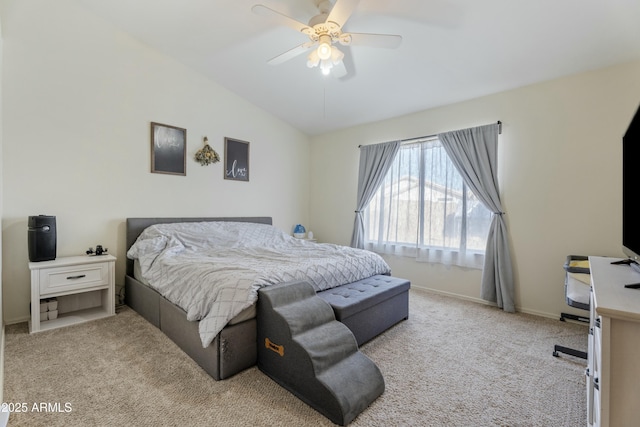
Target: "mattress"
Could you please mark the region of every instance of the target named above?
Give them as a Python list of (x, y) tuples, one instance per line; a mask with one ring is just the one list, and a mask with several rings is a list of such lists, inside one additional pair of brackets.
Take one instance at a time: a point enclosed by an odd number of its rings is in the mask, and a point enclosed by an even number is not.
[[(231, 325), (237, 324), (256, 317), (256, 305), (254, 304), (241, 311), (228, 322), (229, 327)], [(139, 260), (135, 258), (134, 262), (133, 267), (134, 278), (144, 285), (149, 286), (148, 280), (143, 277), (140, 271), (141, 268), (139, 264)]]
[(296, 239), (271, 225), (233, 222), (159, 223), (146, 228), (138, 237), (127, 253), (128, 258), (138, 261), (138, 278), (171, 302), (185, 311), (189, 321), (198, 321), (203, 347), (207, 347), (215, 337), (232, 319), (237, 322), (237, 316), (255, 316), (254, 308), (259, 288), (289, 281), (304, 280), (310, 283), (317, 292), (380, 274), (390, 274), (390, 268), (380, 256), (369, 251), (331, 244), (322, 244)]

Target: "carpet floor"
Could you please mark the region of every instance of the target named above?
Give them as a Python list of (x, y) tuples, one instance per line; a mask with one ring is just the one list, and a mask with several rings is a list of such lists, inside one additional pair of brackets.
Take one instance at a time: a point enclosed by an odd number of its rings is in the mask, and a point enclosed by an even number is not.
[[(510, 314), (493, 307), (412, 288), (410, 292), (410, 317), (363, 346), (361, 350), (378, 365), (385, 379), (386, 391), (352, 422), (351, 426), (568, 426), (584, 426), (586, 418), (585, 361), (571, 356), (552, 357), (553, 345), (557, 344), (587, 350), (587, 326), (519, 313)], [(215, 381), (162, 333), (128, 307), (120, 307), (116, 316), (82, 324), (30, 335), (26, 323), (6, 326), (4, 399), (23, 411), (10, 414), (8, 426), (333, 426), (330, 421), (282, 388), (254, 367), (223, 381)]]

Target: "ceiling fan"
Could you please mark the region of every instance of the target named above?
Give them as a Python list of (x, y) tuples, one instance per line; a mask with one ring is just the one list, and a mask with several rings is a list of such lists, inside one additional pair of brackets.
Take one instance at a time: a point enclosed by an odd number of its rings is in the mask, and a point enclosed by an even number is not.
[(344, 77), (347, 73), (343, 60), (344, 54), (335, 44), (346, 46), (353, 45), (362, 45), (385, 48), (397, 48), (403, 39), (400, 35), (360, 33), (343, 32), (343, 27), (357, 6), (360, 0), (336, 0), (334, 5), (330, 0), (314, 0), (320, 13), (310, 19), (308, 25), (300, 22), (282, 13), (261, 4), (254, 5), (251, 10), (257, 14), (271, 18), (276, 22), (291, 28), (308, 36), (309, 40), (269, 60), (268, 64), (275, 65), (280, 64), (310, 50), (308, 57), (307, 66), (311, 68), (319, 66), (325, 76), (332, 73), (335, 77)]

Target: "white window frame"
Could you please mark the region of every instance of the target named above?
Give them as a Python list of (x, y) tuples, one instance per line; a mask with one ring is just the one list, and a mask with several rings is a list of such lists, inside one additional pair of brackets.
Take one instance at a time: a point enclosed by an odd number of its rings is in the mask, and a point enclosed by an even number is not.
[[(480, 203), (474, 207), (487, 211), (481, 214), (486, 215), (485, 232), (484, 240), (473, 249), (468, 249), (468, 214), (467, 203), (469, 199), (469, 195), (473, 196), (452, 163), (448, 165), (452, 170), (447, 169), (449, 174), (453, 172), (462, 183), (462, 190), (455, 193), (461, 194), (462, 214), (460, 220), (461, 231), (459, 245), (454, 246), (436, 245), (425, 244), (425, 217), (424, 213), (425, 205), (425, 188), (434, 188), (425, 186), (427, 179), (424, 150), (433, 148), (427, 146), (436, 144), (444, 151), (437, 137), (430, 137), (404, 142), (397, 156), (396, 162), (400, 161), (402, 151), (419, 144), (420, 148), (418, 183), (419, 200), (418, 201), (417, 224), (412, 223), (418, 232), (414, 242), (384, 240), (383, 234), (384, 226), (382, 221), (377, 221), (378, 228), (376, 241), (371, 238), (372, 215), (375, 208), (371, 206), (376, 200), (385, 203), (375, 196), (364, 211), (365, 233), (364, 239), (365, 248), (379, 253), (413, 257), (416, 261), (440, 263), (448, 265), (457, 265), (465, 267), (479, 269), (483, 269), (486, 241), (491, 221), (491, 212)], [(384, 190), (392, 192), (386, 178), (377, 193), (384, 199)], [(444, 200), (451, 196), (450, 189), (446, 188)], [(378, 215), (390, 215), (379, 208)], [(387, 174), (393, 173), (398, 170), (393, 166)], [(444, 236), (446, 228), (443, 222), (442, 230)], [(396, 219), (396, 228), (400, 221)], [(444, 221), (443, 216), (439, 217)]]

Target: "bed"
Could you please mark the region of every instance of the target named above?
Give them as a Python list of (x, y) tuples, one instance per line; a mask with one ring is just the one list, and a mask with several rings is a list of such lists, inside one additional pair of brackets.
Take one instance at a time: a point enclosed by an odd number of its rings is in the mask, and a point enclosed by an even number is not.
[[(296, 251), (331, 250), (357, 251), (351, 248), (300, 241), (276, 230), (270, 217), (224, 217), (220, 218), (200, 217), (171, 218), (127, 218), (126, 225), (127, 264), (125, 282), (125, 302), (151, 323), (160, 329), (216, 380), (225, 379), (255, 364), (257, 356), (255, 306), (259, 287), (297, 279), (308, 279), (318, 291), (357, 281), (361, 278), (390, 273), (388, 265), (378, 256), (367, 251), (341, 257), (350, 261), (366, 255), (366, 267), (360, 266), (355, 270), (344, 273), (322, 264), (310, 264), (315, 259), (312, 255), (304, 259), (304, 271), (289, 269), (291, 261), (301, 257), (285, 257), (270, 250), (265, 255), (258, 246), (244, 247), (244, 241), (261, 243), (261, 239), (273, 239), (291, 244)], [(199, 262), (190, 258), (203, 249), (190, 250), (193, 237), (210, 231), (213, 226), (215, 237), (207, 238), (204, 263), (217, 266), (229, 258), (233, 264), (220, 268), (226, 276), (234, 276), (241, 285), (234, 284), (231, 290), (211, 292), (218, 295), (210, 301), (208, 291), (185, 305), (183, 296), (193, 288), (200, 288), (200, 281), (223, 282)], [(174, 246), (183, 258), (160, 268), (160, 261), (168, 252), (175, 251)], [(181, 289), (189, 291), (167, 291), (165, 284), (154, 283), (154, 278)], [(222, 299), (232, 300), (231, 309), (221, 309), (222, 303), (217, 300)], [(245, 229), (260, 230), (258, 237), (248, 236)], [(248, 257), (245, 262), (235, 258), (239, 252), (246, 252)], [(189, 283), (192, 267), (199, 271)], [(247, 272), (245, 266), (254, 266), (253, 271)], [(237, 240), (238, 229), (243, 237)], [(251, 282), (252, 274), (256, 276), (255, 283)], [(185, 233), (183, 227), (189, 226), (189, 232)], [(162, 250), (156, 250), (155, 246), (163, 246)], [(196, 232), (191, 232), (191, 226), (196, 227)]]

